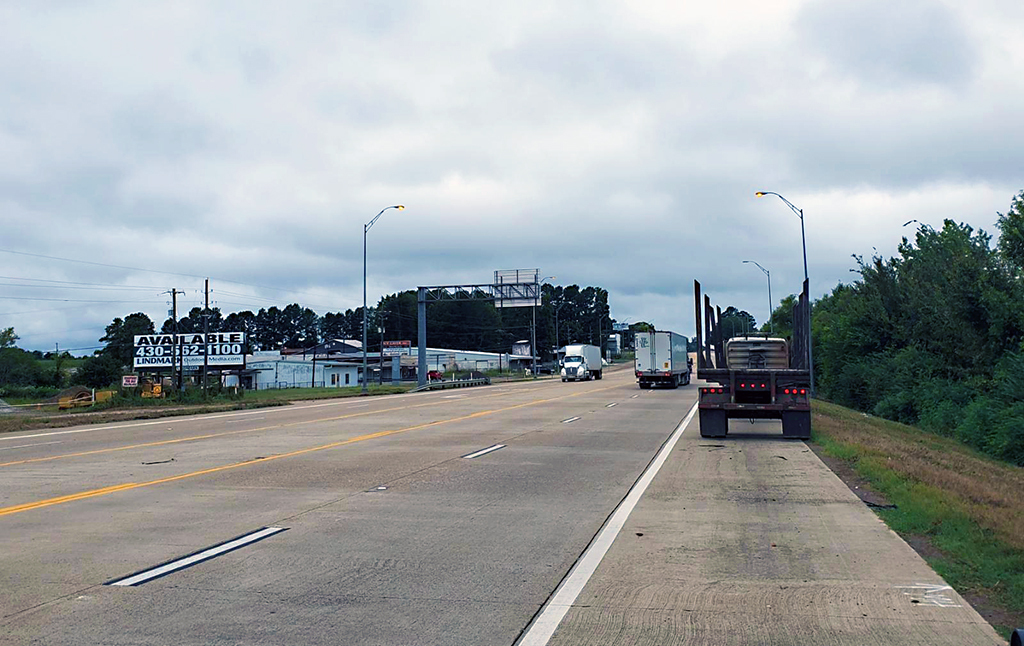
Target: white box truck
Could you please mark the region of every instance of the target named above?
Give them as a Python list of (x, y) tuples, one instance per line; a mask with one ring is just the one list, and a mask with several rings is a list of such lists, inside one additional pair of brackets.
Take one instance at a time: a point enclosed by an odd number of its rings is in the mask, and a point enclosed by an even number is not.
[(654, 331), (652, 332), (636, 332), (635, 337), (635, 372), (639, 387), (643, 389), (658, 385), (674, 388), (690, 383), (691, 364), (687, 351), (687, 337), (668, 331)]
[(602, 361), (600, 349), (596, 346), (581, 344), (565, 345), (565, 352), (560, 373), (562, 381), (598, 379), (602, 379)]

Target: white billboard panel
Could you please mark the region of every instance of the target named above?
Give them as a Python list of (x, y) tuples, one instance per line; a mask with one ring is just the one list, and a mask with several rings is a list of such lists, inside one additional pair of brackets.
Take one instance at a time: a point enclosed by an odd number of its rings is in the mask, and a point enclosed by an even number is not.
[(204, 335), (203, 333), (135, 335), (134, 340), (134, 350), (133, 367), (139, 368), (162, 369), (176, 366), (188, 369), (201, 368), (205, 363), (216, 369), (244, 368), (245, 332), (217, 332)]

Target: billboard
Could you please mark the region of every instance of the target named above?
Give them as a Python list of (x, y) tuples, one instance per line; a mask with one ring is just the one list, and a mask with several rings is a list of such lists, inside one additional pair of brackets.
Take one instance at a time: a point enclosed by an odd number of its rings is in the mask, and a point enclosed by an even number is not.
[(499, 270), (494, 272), (494, 282), (492, 286), (492, 292), (495, 307), (521, 307), (536, 306), (540, 304), (540, 298), (539, 269), (522, 269), (518, 270)]
[(411, 354), (411, 340), (399, 340), (397, 341), (383, 341), (382, 353), (384, 356), (407, 355)]
[(245, 332), (217, 332), (213, 333), (165, 334), (138, 335), (134, 336), (134, 353), (133, 364), (134, 368), (162, 369), (177, 366), (186, 369), (198, 369), (204, 365), (204, 357), (209, 367), (216, 369), (233, 369), (245, 367)]

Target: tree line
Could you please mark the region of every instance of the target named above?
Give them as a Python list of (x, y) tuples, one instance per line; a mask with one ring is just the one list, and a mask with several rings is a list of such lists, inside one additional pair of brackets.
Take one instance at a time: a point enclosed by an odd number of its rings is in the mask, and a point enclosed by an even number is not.
[[(956, 438), (988, 454), (1024, 466), (1024, 228), (1024, 191), (1013, 198), (1007, 214), (998, 214), (999, 242), (993, 246), (991, 235), (947, 218), (940, 229), (921, 224), (912, 238), (903, 237), (896, 257), (856, 257), (858, 279), (849, 284), (840, 284), (812, 305), (812, 320), (816, 382), (818, 395), (852, 408)], [(773, 313), (777, 333), (791, 328), (792, 297)]]
[[(362, 339), (363, 307), (321, 315), (295, 302), (281, 308), (274, 306), (253, 312), (248, 310), (224, 315), (219, 308), (194, 308), (177, 321), (169, 317), (160, 327), (160, 333), (181, 333), (202, 332), (207, 325), (210, 332), (235, 331), (246, 332), (247, 350), (313, 349), (328, 339)], [(530, 339), (534, 313), (531, 307), (497, 308), (493, 302), (481, 300), (431, 302), (427, 307), (427, 343), (433, 347), (508, 353), (515, 342)], [(607, 290), (599, 287), (541, 285), (541, 303), (536, 309), (537, 352), (544, 360), (551, 357), (556, 347), (568, 343), (587, 343), (600, 346), (612, 328)], [(93, 387), (103, 387), (117, 382), (123, 372), (131, 370), (135, 335), (154, 334), (157, 327), (147, 314), (138, 312), (111, 321), (99, 341), (105, 345), (79, 367), (71, 381)], [(382, 297), (376, 307), (367, 309), (368, 350), (377, 351), (385, 340), (408, 340), (417, 345), (417, 292), (409, 290)], [(35, 355), (12, 346), (18, 338), (11, 328), (0, 332), (0, 389), (10, 393), (12, 388), (55, 388), (68, 384), (59, 364), (55, 370), (42, 370)]]

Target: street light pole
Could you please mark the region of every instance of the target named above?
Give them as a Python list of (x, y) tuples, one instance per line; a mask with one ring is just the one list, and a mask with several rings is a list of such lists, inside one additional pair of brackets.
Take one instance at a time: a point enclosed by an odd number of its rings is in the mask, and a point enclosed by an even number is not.
[(403, 210), (405, 205), (395, 205), (383, 208), (370, 222), (364, 224), (363, 249), (363, 314), (362, 337), (362, 360), (363, 370), (361, 394), (368, 394), (368, 372), (367, 349), (367, 234), (370, 229), (386, 210), (391, 209)]
[(534, 302), (532, 309), (531, 350), (531, 356), (533, 379), (537, 378), (536, 358), (537, 354), (536, 339), (536, 310), (538, 297), (540, 296), (540, 287), (545, 281), (558, 278), (555, 276), (549, 276), (538, 281), (536, 291)]
[(756, 265), (767, 277), (769, 302), (768, 319), (771, 333), (774, 334), (774, 327), (772, 315), (773, 309), (773, 301), (771, 293), (771, 287), (770, 272), (758, 263), (756, 261), (744, 260), (743, 263), (746, 264), (751, 263)]
[(813, 397), (815, 390), (812, 335), (811, 330), (811, 309), (810, 288), (809, 284), (804, 221), (804, 215), (803, 210), (794, 205), (781, 195), (775, 192), (766, 192), (760, 191), (755, 193), (755, 197), (762, 197), (766, 195), (774, 195), (781, 199), (800, 219), (801, 225), (801, 229), (805, 282), (808, 286), (808, 296), (806, 320), (810, 385), (811, 394)]

